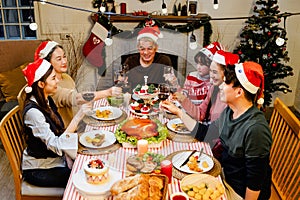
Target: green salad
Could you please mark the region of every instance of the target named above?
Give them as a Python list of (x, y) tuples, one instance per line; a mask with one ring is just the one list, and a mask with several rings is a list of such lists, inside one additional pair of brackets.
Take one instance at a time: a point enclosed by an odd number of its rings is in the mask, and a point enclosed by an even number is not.
[[(167, 139), (168, 134), (168, 130), (159, 120), (155, 119), (156, 120), (152, 120), (157, 124), (158, 128), (158, 135), (153, 137), (145, 138), (144, 139), (148, 141), (149, 144), (156, 143), (158, 143), (166, 139)], [(115, 132), (115, 136), (118, 142), (121, 143), (125, 143), (123, 142), (129, 143), (135, 146), (136, 146), (138, 140), (136, 137), (132, 136), (128, 136), (125, 132), (120, 129), (127, 120), (126, 120), (122, 122), (121, 122)]]

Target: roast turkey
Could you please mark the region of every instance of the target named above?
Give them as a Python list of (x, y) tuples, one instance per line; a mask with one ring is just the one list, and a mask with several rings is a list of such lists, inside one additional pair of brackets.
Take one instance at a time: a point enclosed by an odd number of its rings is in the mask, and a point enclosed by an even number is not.
[(157, 126), (157, 124), (153, 121), (149, 119), (145, 119), (133, 118), (135, 119), (130, 119), (124, 123), (120, 130), (124, 131), (127, 135), (131, 136), (135, 136), (138, 139), (142, 139), (151, 137), (156, 136), (158, 135)]

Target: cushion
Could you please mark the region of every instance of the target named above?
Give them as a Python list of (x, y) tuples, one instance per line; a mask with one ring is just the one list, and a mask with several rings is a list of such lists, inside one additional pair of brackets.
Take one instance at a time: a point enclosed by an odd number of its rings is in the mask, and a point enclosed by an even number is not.
[(7, 102), (14, 100), (17, 100), (17, 96), (19, 92), (22, 88), (27, 82), (22, 72), (22, 69), (26, 67), (28, 63), (26, 63), (12, 70), (0, 73), (0, 87), (2, 94), (3, 94), (6, 101)]

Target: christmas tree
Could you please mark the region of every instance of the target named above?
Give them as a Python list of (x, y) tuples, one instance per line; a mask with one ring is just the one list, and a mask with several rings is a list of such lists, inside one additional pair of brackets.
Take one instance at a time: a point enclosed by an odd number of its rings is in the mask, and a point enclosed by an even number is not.
[(248, 61), (254, 61), (260, 64), (263, 68), (265, 77), (264, 106), (269, 106), (272, 101), (272, 93), (279, 91), (285, 93), (292, 92), (288, 85), (282, 81), (285, 77), (293, 75), (293, 69), (285, 63), (289, 62), (288, 52), (286, 49), (286, 29), (278, 26), (281, 21), (281, 17), (287, 18), (283, 15), (279, 13), (279, 7), (277, 4), (277, 0), (258, 0), (254, 6), (253, 10), (254, 14), (246, 20), (246, 25), (242, 30), (240, 35), (241, 39), (240, 44), (233, 52), (239, 54), (241, 62)]

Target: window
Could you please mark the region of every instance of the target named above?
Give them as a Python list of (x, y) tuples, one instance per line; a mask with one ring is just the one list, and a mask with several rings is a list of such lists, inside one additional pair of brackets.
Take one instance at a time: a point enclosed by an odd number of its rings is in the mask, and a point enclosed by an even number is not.
[(0, 40), (21, 40), (36, 39), (36, 31), (31, 30), (29, 27), (30, 22), (31, 22), (30, 16), (34, 18), (33, 0), (0, 0), (0, 13), (1, 11), (0, 18)]

